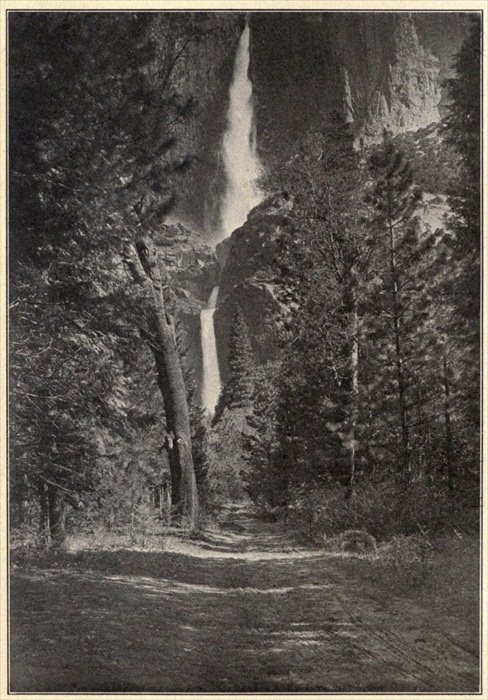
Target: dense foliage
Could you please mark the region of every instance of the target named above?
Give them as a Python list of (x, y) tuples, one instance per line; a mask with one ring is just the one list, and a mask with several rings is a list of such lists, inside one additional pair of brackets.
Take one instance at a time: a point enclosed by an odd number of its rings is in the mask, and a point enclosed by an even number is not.
[[(191, 422), (191, 457), (203, 506), (248, 495), (260, 506), (322, 523), (323, 531), (363, 526), (378, 536), (394, 530), (440, 529), (476, 502), (479, 487), (480, 79), (480, 31), (476, 21), (455, 62), (456, 75), (446, 83), (450, 102), (442, 128), (433, 127), (356, 151), (352, 126), (334, 118), (322, 129), (304, 134), (288, 158), (268, 173), (265, 187), (287, 202), (287, 216), (278, 233), (274, 260), (265, 273), (281, 311), (272, 332), (280, 335), (275, 359), (258, 367), (242, 310), (236, 307), (229, 343), (229, 373), (211, 427), (189, 372), (184, 383)], [(61, 13), (11, 13), (9, 78), (10, 208), (10, 481), (13, 522), (21, 525), (28, 509), (38, 515), (42, 539), (63, 540), (65, 515), (93, 528), (145, 530), (156, 517), (165, 523), (177, 487), (170, 454), (179, 437), (168, 428), (171, 416), (163, 401), (165, 376), (155, 346), (155, 322), (148, 311), (147, 292), (137, 284), (128, 250), (139, 252), (163, 237), (160, 225), (175, 203), (175, 193), (192, 160), (178, 142), (181, 125), (196, 118), (193, 101), (180, 94), (174, 73), (188, 46), (202, 38), (193, 14), (181, 13), (70, 14)], [(163, 275), (151, 288), (163, 303), (164, 318), (175, 334), (176, 356), (185, 364), (185, 344), (169, 279)], [(433, 203), (444, 215), (428, 223)]]
[[(306, 135), (295, 147), (294, 155), (271, 173), (267, 185), (286, 192), (295, 202), (287, 225), (282, 229), (275, 265), (275, 285), (288, 312), (280, 319), (282, 350), (272, 373), (255, 391), (249, 420), (256, 432), (248, 442), (247, 490), (254, 500), (271, 508), (279, 507), (320, 526), (325, 534), (348, 527), (364, 527), (378, 535), (448, 527), (462, 518), (473, 524), (479, 486), (479, 197), (479, 26), (475, 23), (456, 61), (457, 75), (447, 84), (451, 100), (441, 138), (434, 149), (429, 132), (412, 139), (385, 135), (383, 143), (358, 152), (353, 149), (353, 134), (339, 120), (324, 132)], [(426, 165), (426, 142), (439, 168), (437, 181)], [(444, 196), (433, 199), (432, 192), (448, 194), (449, 207)], [(445, 214), (432, 218), (432, 207)]]
[(244, 408), (250, 405), (253, 387), (253, 378), (252, 374), (253, 364), (253, 353), (249, 333), (242, 310), (238, 305), (235, 312), (231, 328), (228, 351), (229, 377), (220, 394), (213, 419), (213, 423), (217, 424), (226, 409)]
[[(11, 13), (10, 18), (10, 239), (10, 416), (11, 460), (10, 479), (12, 502), (21, 504), (38, 494), (43, 526), (50, 521), (52, 535), (62, 537), (65, 502), (81, 505), (83, 494), (108, 494), (112, 472), (136, 467), (138, 480), (147, 471), (147, 481), (154, 481), (154, 461), (164, 440), (164, 430), (154, 428), (164, 422), (163, 406), (154, 389), (142, 290), (135, 286), (126, 268), (125, 246), (156, 229), (174, 202), (174, 187), (190, 161), (176, 150), (179, 125), (190, 116), (192, 103), (176, 91), (172, 74), (188, 43), (198, 38), (190, 16), (139, 14)], [(163, 47), (155, 44), (153, 37), (165, 28), (168, 40)]]

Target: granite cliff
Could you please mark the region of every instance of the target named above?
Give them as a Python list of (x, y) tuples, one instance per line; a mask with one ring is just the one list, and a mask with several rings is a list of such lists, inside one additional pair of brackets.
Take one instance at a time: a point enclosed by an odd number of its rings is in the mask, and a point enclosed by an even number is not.
[[(422, 128), (439, 121), (444, 103), (443, 81), (452, 73), (452, 58), (459, 48), (469, 26), (469, 13), (451, 12), (330, 12), (262, 12), (249, 14), (251, 30), (251, 69), (254, 91), (258, 152), (264, 163), (270, 165), (286, 156), (293, 144), (310, 128), (320, 128), (335, 113), (345, 113), (355, 132), (358, 144), (379, 141), (385, 127), (395, 135)], [(174, 86), (183, 98), (192, 98), (195, 113), (184, 122), (178, 132), (180, 151), (195, 156), (192, 169), (180, 184), (176, 218), (212, 239), (215, 230), (223, 186), (223, 177), (220, 147), (225, 127), (229, 88), (237, 44), (244, 24), (244, 14), (235, 12), (201, 12), (192, 14), (193, 31), (197, 30), (198, 38), (188, 43), (177, 62), (174, 75)], [(165, 36), (156, 37), (164, 51)]]
[(275, 195), (268, 198), (251, 211), (245, 224), (234, 232), (220, 247), (226, 249), (225, 262), (220, 277), (218, 303), (214, 319), (221, 376), (224, 382), (228, 375), (228, 365), (227, 350), (232, 321), (237, 305), (241, 307), (249, 329), (254, 353), (258, 363), (263, 363), (272, 358), (275, 350), (274, 343), (274, 332), (277, 322), (283, 309), (275, 293), (271, 268), (279, 236), (289, 223), (293, 207), (292, 201), (279, 195)]
[[(423, 130), (435, 140), (433, 125), (441, 120), (445, 99), (442, 83), (452, 72), (451, 62), (468, 30), (469, 13), (333, 12), (318, 13), (259, 12), (251, 14), (251, 71), (253, 79), (258, 149), (262, 162), (269, 167), (286, 157), (298, 139), (310, 129), (322, 127), (334, 113), (344, 113), (360, 146), (379, 141), (386, 127), (393, 135), (406, 135)], [(215, 322), (219, 360), (223, 380), (227, 375), (227, 349), (230, 326), (237, 302), (241, 305), (250, 330), (257, 360), (263, 362), (273, 355), (272, 321), (280, 309), (268, 274), (276, 240), (289, 215), (290, 203), (270, 198), (251, 212), (246, 223), (218, 246), (215, 257), (208, 249), (203, 253), (201, 239), (194, 249), (195, 236), (177, 225), (163, 254), (174, 259), (173, 282), (190, 347), (190, 360), (199, 383), (201, 375), (201, 354), (199, 334), (199, 314), (217, 280), (220, 287)], [(235, 52), (245, 17), (238, 13), (198, 13), (198, 22), (205, 31), (179, 63), (176, 77), (179, 89), (197, 102), (196, 116), (182, 129), (180, 149), (196, 154), (195, 165), (182, 186), (175, 218), (212, 239), (224, 182), (219, 150), (225, 126), (228, 96)]]
[(261, 13), (252, 17), (253, 39), (253, 72), (257, 109), (258, 141), (264, 156), (271, 160), (279, 157), (307, 128), (320, 126), (332, 113), (345, 111), (349, 122), (353, 123), (358, 140), (371, 143), (380, 139), (385, 126), (395, 134), (424, 127), (439, 120), (443, 102), (442, 82), (451, 74), (452, 58), (459, 48), (469, 24), (469, 13), (430, 13), (382, 12), (330, 12), (319, 13)]

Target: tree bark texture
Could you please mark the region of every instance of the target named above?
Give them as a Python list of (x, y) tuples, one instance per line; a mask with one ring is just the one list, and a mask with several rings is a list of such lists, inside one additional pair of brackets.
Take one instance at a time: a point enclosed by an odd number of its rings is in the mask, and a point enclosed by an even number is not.
[(163, 290), (161, 268), (156, 249), (151, 241), (144, 239), (129, 247), (127, 260), (134, 280), (145, 289), (146, 306), (145, 311), (148, 324), (150, 346), (154, 356), (158, 378), (158, 385), (163, 398), (168, 436), (167, 443), (172, 485), (172, 504), (180, 522), (191, 530), (196, 529), (198, 522), (198, 500), (191, 446), (191, 431), (186, 389), (176, 341), (174, 322), (166, 308)]
[(57, 546), (62, 546), (65, 539), (65, 505), (63, 496), (58, 488), (49, 484), (47, 496), (48, 501), (49, 527), (50, 536), (52, 545)]
[(410, 471), (409, 442), (409, 437), (406, 402), (405, 391), (405, 382), (403, 370), (403, 358), (401, 336), (398, 279), (398, 272), (396, 258), (395, 236), (394, 231), (394, 225), (391, 220), (389, 223), (390, 267), (390, 272), (392, 279), (392, 293), (393, 323), (395, 350), (395, 359), (397, 380), (398, 398), (402, 440), (402, 460), (401, 465), (405, 475)]
[(350, 360), (351, 364), (351, 398), (350, 421), (349, 449), (350, 451), (350, 480), (349, 487), (350, 495), (352, 495), (355, 487), (356, 469), (357, 435), (357, 428), (359, 409), (359, 325), (356, 290), (354, 288), (353, 293), (352, 328), (352, 333), (351, 356)]
[(47, 485), (44, 481), (41, 481), (38, 486), (40, 511), (39, 512), (39, 534), (40, 540), (43, 546), (48, 546), (50, 542), (49, 521), (48, 494)]
[(443, 352), (443, 377), (444, 399), (444, 412), (445, 434), (445, 461), (447, 482), (449, 491), (452, 495), (454, 492), (454, 479), (452, 453), (452, 439), (451, 416), (451, 404), (450, 391), (449, 372), (447, 354), (445, 346)]

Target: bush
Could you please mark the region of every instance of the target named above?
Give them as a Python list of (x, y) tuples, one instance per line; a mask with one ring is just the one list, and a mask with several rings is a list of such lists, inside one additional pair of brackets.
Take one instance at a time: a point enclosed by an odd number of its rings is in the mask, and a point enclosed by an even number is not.
[(376, 556), (377, 549), (376, 542), (374, 538), (366, 532), (359, 530), (348, 530), (339, 536), (340, 543), (342, 552), (350, 554)]
[(391, 581), (392, 586), (397, 589), (423, 584), (428, 579), (433, 555), (433, 546), (427, 537), (419, 535), (397, 535), (382, 549), (380, 567), (382, 577)]
[(433, 547), (430, 541), (425, 536), (415, 535), (405, 536), (407, 535), (395, 535), (382, 550), (382, 556), (385, 561), (391, 562), (394, 566), (398, 568), (404, 565), (411, 565), (420, 562), (424, 562), (432, 556), (433, 551)]
[(354, 495), (349, 497), (346, 488), (338, 484), (333, 484), (329, 487), (305, 492), (298, 492), (293, 495), (288, 510), (288, 522), (291, 528), (297, 532), (302, 540), (319, 545), (329, 538), (349, 530), (362, 530), (380, 540), (385, 540), (399, 534), (406, 535), (439, 532), (453, 528), (463, 515), (463, 508), (460, 502), (454, 503), (442, 489), (436, 488), (422, 478), (406, 487), (393, 477), (382, 481), (358, 483)]
[(416, 595), (427, 601), (432, 611), (436, 610), (444, 617), (450, 617), (455, 614), (460, 620), (473, 620), (473, 625), (466, 625), (467, 643), (471, 645), (475, 654), (477, 649), (476, 629), (479, 618), (479, 537), (471, 533), (452, 532), (441, 536), (428, 537), (423, 535), (397, 535), (392, 537), (390, 541), (379, 546), (377, 557), (370, 559), (345, 559), (344, 563), (351, 575), (357, 576), (362, 581), (370, 581), (376, 588), (380, 587), (396, 596), (414, 590)]
[(164, 545), (164, 537), (168, 529), (170, 516), (169, 505), (165, 500), (156, 507), (150, 498), (150, 489), (141, 488), (138, 492), (120, 490), (113, 492), (103, 501), (95, 495), (92, 499), (86, 498), (84, 508), (77, 511), (71, 511), (67, 519), (67, 547), (72, 550), (81, 549), (113, 549), (137, 547), (160, 550)]

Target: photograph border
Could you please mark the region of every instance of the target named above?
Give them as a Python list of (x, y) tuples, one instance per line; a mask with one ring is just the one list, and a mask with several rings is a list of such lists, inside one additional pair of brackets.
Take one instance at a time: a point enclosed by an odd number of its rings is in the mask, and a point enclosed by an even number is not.
[(346, 13), (369, 12), (393, 12), (397, 13), (418, 12), (440, 13), (453, 12), (480, 13), (482, 40), (481, 100), (482, 112), (481, 137), (481, 180), (482, 186), (481, 205), (482, 223), (481, 246), (481, 313), (480, 322), (481, 344), (481, 400), (480, 404), (481, 436), (487, 435), (488, 421), (486, 407), (486, 354), (485, 321), (487, 290), (483, 280), (487, 253), (483, 235), (488, 196), (484, 178), (487, 148), (486, 139), (488, 114), (486, 107), (487, 85), (487, 53), (488, 3), (483, 0), (378, 0), (374, 2), (367, 0), (318, 1), (314, 0), (209, 0), (166, 0), (162, 1), (146, 0), (0, 0), (0, 45), (1, 75), (0, 84), (2, 127), (1, 153), (2, 163), (0, 178), (1, 191), (0, 202), (0, 268), (3, 282), (0, 286), (0, 316), (1, 320), (0, 343), (3, 370), (0, 374), (0, 448), (2, 471), (0, 482), (0, 519), (1, 523), (0, 546), (0, 700), (12, 697), (20, 700), (40, 697), (44, 700), (66, 698), (77, 700), (92, 698), (158, 698), (166, 696), (173, 698), (195, 697), (218, 698), (278, 698), (283, 696), (329, 698), (362, 698), (366, 700), (379, 697), (426, 698), (436, 697), (465, 698), (488, 698), (488, 665), (485, 659), (487, 644), (486, 624), (487, 612), (486, 578), (487, 540), (486, 536), (487, 516), (483, 505), (486, 496), (487, 482), (485, 475), (487, 447), (486, 440), (481, 439), (481, 490), (480, 513), (481, 520), (480, 543), (480, 669), (481, 687), (479, 693), (394, 693), (390, 692), (372, 693), (295, 693), (291, 692), (235, 693), (180, 693), (172, 692), (150, 693), (95, 692), (89, 693), (21, 693), (8, 691), (9, 667), (9, 619), (8, 474), (7, 464), (8, 444), (8, 297), (7, 289), (8, 269), (8, 16), (13, 12), (190, 12), (216, 12), (221, 13), (248, 12), (342, 12)]

